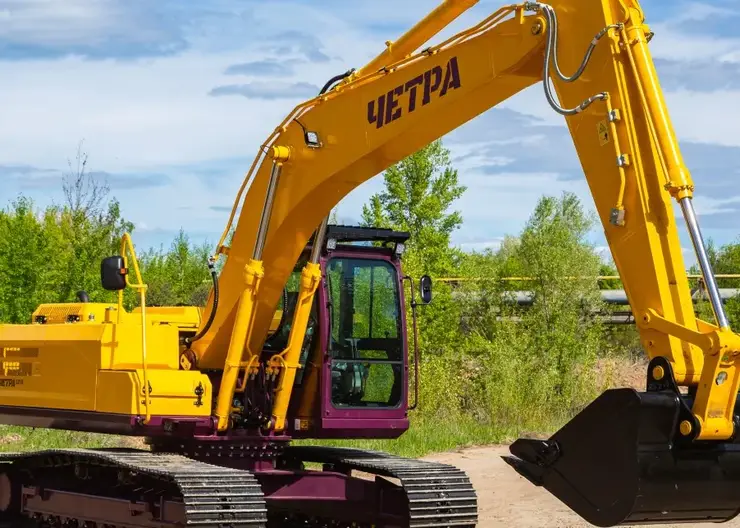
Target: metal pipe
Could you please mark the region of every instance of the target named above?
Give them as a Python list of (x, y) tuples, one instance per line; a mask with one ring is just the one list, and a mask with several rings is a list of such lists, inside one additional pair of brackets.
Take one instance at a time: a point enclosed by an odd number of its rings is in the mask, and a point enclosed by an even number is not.
[(718, 326), (722, 329), (729, 329), (730, 325), (721, 298), (717, 282), (712, 269), (698, 222), (691, 198), (685, 197), (679, 200), (679, 201), (697, 257)]
[(318, 263), (320, 259), (321, 253), (324, 243), (329, 219), (329, 215), (322, 220), (320, 225), (315, 234), (310, 258), (310, 262), (316, 264)]
[(259, 226), (253, 256), (254, 260), (261, 261), (265, 243), (276, 192), (283, 165), (281, 161), (274, 160), (272, 169)]

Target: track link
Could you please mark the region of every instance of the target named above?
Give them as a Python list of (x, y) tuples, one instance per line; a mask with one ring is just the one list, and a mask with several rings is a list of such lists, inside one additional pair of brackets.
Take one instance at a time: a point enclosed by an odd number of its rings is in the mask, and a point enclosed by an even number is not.
[[(45, 525), (74, 526), (75, 521), (78, 526), (119, 527), (195, 526), (202, 528), (266, 527), (267, 521), (267, 508), (260, 485), (251, 472), (215, 466), (174, 454), (157, 454), (145, 451), (125, 449), (59, 449), (27, 453), (0, 453), (0, 461), (12, 475), (17, 475), (23, 490), (19, 507), (22, 515), (43, 521)], [(109, 513), (110, 519), (100, 519), (101, 511)], [(121, 514), (122, 508), (129, 508), (127, 517)], [(138, 504), (139, 511), (132, 510), (134, 503)], [(34, 489), (42, 490), (30, 496)]]
[(284, 456), (295, 461), (321, 463), (329, 466), (327, 469), (345, 473), (354, 470), (398, 480), (405, 491), (408, 502), (409, 527), (417, 528), (464, 527), (475, 527), (478, 521), (477, 495), (468, 477), (464, 471), (450, 465), (404, 458), (380, 452), (343, 448), (336, 448), (312, 446), (291, 446), (286, 449)]

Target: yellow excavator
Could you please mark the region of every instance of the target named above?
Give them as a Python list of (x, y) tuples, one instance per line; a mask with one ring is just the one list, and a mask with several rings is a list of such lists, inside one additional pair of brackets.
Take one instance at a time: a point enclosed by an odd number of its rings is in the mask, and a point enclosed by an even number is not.
[[(650, 53), (651, 32), (637, 0), (555, 0), (507, 5), (473, 26), (431, 47), (424, 46), (477, 0), (447, 0), (365, 66), (331, 79), (316, 97), (297, 106), (264, 142), (237, 196), (225, 232), (234, 234), (228, 247), (223, 237), (210, 263), (214, 285), (206, 307), (148, 307), (131, 239), (124, 237), (120, 254), (102, 260), (102, 286), (120, 296), (110, 303), (90, 303), (83, 293), (77, 303), (40, 305), (28, 325), (1, 325), (0, 423), (146, 437), (146, 449), (62, 449), (0, 454), (0, 512), (9, 525), (98, 527), (247, 526), (476, 526), (477, 496), (466, 475), (454, 467), (364, 451), (290, 443), (295, 439), (396, 438), (405, 432), (418, 394), (418, 355), (407, 339), (406, 302), (416, 330), (416, 307), (432, 300), (431, 279), (404, 276), (401, 263), (408, 232), (328, 225), (329, 211), (357, 186), (436, 139), (538, 82), (550, 107), (566, 121), (650, 360), (645, 391), (608, 390), (548, 440), (520, 439), (511, 446), (510, 465), (595, 525), (727, 521), (740, 511), (740, 448), (736, 407), (740, 337), (730, 329), (693, 207), (694, 185), (681, 154)], [(680, 205), (711, 300), (715, 321), (695, 317), (672, 201)], [(121, 300), (126, 287), (138, 291), (139, 307), (127, 312)], [(226, 260), (217, 274), (216, 260)]]

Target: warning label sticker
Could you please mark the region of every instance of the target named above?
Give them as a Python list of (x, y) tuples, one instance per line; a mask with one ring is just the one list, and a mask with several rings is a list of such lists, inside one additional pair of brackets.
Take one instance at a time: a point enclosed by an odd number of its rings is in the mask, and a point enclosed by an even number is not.
[(600, 145), (603, 146), (608, 143), (610, 139), (609, 134), (608, 126), (606, 120), (603, 120), (599, 122), (597, 127)]

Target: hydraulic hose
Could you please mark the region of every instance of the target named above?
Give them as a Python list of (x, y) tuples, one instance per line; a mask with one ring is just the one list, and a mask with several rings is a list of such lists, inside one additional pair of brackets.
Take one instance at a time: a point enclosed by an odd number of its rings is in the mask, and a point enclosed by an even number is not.
[(288, 294), (287, 286), (283, 288), (282, 296), (283, 298), (283, 309), (281, 314), (281, 318), (276, 329), (275, 330), (272, 335), (277, 337), (282, 330), (285, 324), (286, 320), (286, 314), (288, 310), (289, 297)]
[(342, 74), (339, 74), (331, 78), (324, 86), (319, 93), (319, 95), (323, 95), (325, 93), (336, 83), (347, 78), (348, 77), (353, 74), (356, 70), (353, 68)]
[(590, 97), (574, 108), (568, 109), (564, 108), (557, 102), (551, 85), (550, 72), (550, 62), (554, 67), (555, 74), (563, 81), (568, 83), (573, 82), (581, 76), (589, 63), (594, 50), (601, 38), (606, 35), (609, 29), (620, 28), (620, 24), (613, 24), (606, 27), (599, 32), (591, 42), (583, 59), (577, 71), (571, 76), (565, 76), (559, 66), (557, 55), (558, 27), (557, 16), (552, 6), (538, 2), (530, 2), (524, 5), (529, 10), (543, 13), (547, 22), (547, 33), (545, 53), (545, 60), (543, 78), (543, 85), (546, 98), (551, 107), (558, 113), (564, 116), (569, 116), (577, 114), (589, 107), (594, 101), (607, 99), (608, 94), (603, 92)]
[[(213, 306), (208, 321), (201, 331), (192, 337), (185, 338), (185, 342), (188, 347), (194, 342), (202, 338), (208, 332), (214, 321), (218, 306), (219, 294), (218, 278), (215, 268), (215, 257), (210, 257), (208, 266), (211, 273), (213, 285), (214, 297)], [(338, 82), (351, 76), (356, 70), (353, 68), (346, 72), (335, 76), (328, 80), (318, 95), (326, 93), (332, 86)], [(284, 308), (282, 317), (278, 327), (278, 331), (274, 332), (277, 334), (284, 324), (285, 320), (285, 314), (287, 307), (288, 298), (286, 288), (283, 292), (284, 300)]]
[(192, 343), (200, 339), (208, 332), (214, 321), (218, 306), (219, 298), (219, 289), (218, 278), (215, 266), (215, 260), (212, 256), (208, 262), (208, 267), (211, 274), (213, 286), (213, 306), (208, 321), (201, 331), (194, 336), (185, 338), (185, 343), (189, 348)]

